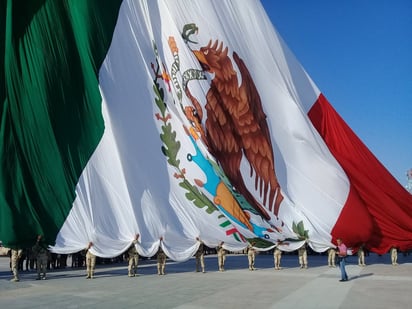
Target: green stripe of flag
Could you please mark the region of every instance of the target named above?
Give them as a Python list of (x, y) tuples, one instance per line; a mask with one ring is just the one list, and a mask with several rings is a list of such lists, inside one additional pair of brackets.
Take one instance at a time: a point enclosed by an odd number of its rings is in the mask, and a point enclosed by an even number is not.
[(0, 51), (2, 64), (1, 68), (0, 105), (0, 138), (2, 142), (0, 148), (0, 238), (8, 247), (30, 247), (37, 234), (44, 234), (48, 243), (52, 243), (70, 210), (75, 197), (74, 191), (80, 175), (102, 136), (104, 127), (101, 111), (101, 99), (98, 87), (98, 71), (110, 44), (121, 1), (105, 0), (89, 0), (85, 1), (71, 0), (30, 0), (2, 0), (0, 16), (2, 29), (1, 38), (6, 49)]

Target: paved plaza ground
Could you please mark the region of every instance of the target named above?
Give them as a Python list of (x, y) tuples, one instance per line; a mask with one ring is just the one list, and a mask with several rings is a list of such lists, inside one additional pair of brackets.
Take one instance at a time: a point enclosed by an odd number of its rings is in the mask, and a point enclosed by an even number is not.
[(412, 308), (412, 255), (406, 256), (399, 254), (398, 266), (391, 266), (389, 254), (381, 256), (373, 254), (366, 257), (367, 267), (357, 267), (357, 256), (349, 256), (347, 262), (348, 282), (339, 282), (340, 276), (339, 269), (327, 267), (327, 257), (323, 255), (309, 255), (309, 269), (299, 269), (297, 255), (282, 255), (282, 270), (274, 270), (273, 265), (273, 256), (260, 253), (256, 259), (257, 271), (249, 271), (247, 267), (247, 255), (228, 255), (224, 272), (217, 272), (217, 258), (214, 254), (206, 257), (206, 273), (196, 273), (194, 259), (181, 263), (167, 261), (165, 277), (157, 275), (156, 265), (154, 260), (145, 260), (140, 262), (137, 277), (127, 278), (127, 264), (123, 263), (97, 266), (95, 280), (85, 280), (85, 268), (73, 269), (69, 267), (63, 270), (53, 270), (49, 272), (47, 280), (36, 281), (36, 272), (21, 272), (21, 282), (10, 282), (11, 275), (8, 257), (0, 257), (0, 308), (177, 308), (181, 309), (210, 308), (340, 308)]

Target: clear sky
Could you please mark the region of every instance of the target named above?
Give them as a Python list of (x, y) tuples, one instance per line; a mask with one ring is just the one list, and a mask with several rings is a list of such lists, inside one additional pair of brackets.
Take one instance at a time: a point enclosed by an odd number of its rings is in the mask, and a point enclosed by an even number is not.
[(403, 186), (407, 184), (406, 171), (412, 167), (412, 0), (346, 0), (342, 1), (322, 0), (260, 0), (277, 30), (318, 87), (341, 116), (380, 161)]

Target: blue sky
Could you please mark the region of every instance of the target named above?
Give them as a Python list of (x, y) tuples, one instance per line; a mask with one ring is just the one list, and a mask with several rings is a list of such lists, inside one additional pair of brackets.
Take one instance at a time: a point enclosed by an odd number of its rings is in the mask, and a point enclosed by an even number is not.
[(412, 0), (348, 0), (342, 1), (320, 0), (260, 0), (277, 30), (313, 80), (332, 105), (354, 131), (381, 162), (404, 187), (407, 182), (406, 171), (412, 167)]

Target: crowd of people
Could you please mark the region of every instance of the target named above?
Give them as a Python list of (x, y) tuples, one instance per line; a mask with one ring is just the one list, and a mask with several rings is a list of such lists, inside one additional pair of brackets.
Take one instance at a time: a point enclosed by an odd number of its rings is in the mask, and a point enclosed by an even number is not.
[[(34, 244), (31, 248), (24, 249), (13, 249), (9, 251), (10, 261), (10, 267), (13, 274), (11, 281), (16, 282), (20, 280), (19, 275), (19, 271), (24, 271), (24, 264), (27, 271), (37, 270), (37, 275), (36, 280), (46, 280), (47, 270), (62, 268), (66, 268), (68, 255), (50, 253), (42, 235), (38, 235)], [(339, 266), (341, 273), (341, 281), (347, 281), (348, 277), (345, 267), (345, 262), (347, 255), (352, 254), (341, 239), (337, 239), (337, 246), (327, 249), (327, 262), (329, 267), (335, 267)], [(98, 257), (92, 253), (93, 242), (89, 242), (83, 251), (71, 255), (72, 267), (86, 267), (86, 279), (93, 279), (95, 274), (95, 268)], [(137, 276), (137, 270), (140, 257), (136, 246), (139, 240), (139, 234), (136, 234), (132, 243), (125, 253), (109, 262), (122, 261), (128, 261), (127, 275), (131, 277)], [(211, 248), (207, 247), (200, 238), (195, 238), (198, 242), (198, 248), (194, 255), (196, 263), (196, 272), (200, 272), (205, 273), (205, 254), (211, 252)], [(250, 271), (254, 271), (256, 255), (260, 250), (255, 246), (257, 242), (251, 241), (246, 248), (246, 252), (248, 260), (248, 267)], [(224, 247), (223, 241), (214, 249), (218, 260), (218, 270), (221, 272), (225, 271), (225, 262), (228, 251)], [(165, 271), (167, 256), (160, 245), (156, 254), (157, 268), (158, 275), (165, 275)], [(299, 265), (301, 269), (308, 269), (308, 250), (310, 250), (306, 242), (297, 251)], [(274, 270), (281, 270), (282, 250), (278, 247), (273, 248)], [(357, 250), (358, 264), (361, 268), (365, 266), (365, 256), (369, 254), (362, 244)], [(391, 264), (396, 267), (398, 251), (394, 245), (390, 250)], [(161, 236), (160, 242), (164, 241)]]

